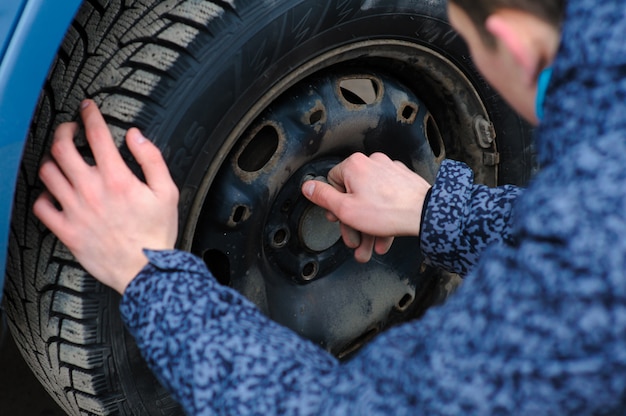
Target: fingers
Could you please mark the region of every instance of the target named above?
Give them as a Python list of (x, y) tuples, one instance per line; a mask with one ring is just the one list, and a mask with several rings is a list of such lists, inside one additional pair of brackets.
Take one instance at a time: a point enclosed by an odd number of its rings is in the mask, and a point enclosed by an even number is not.
[(360, 262), (367, 262), (371, 259), (372, 251), (379, 255), (383, 255), (387, 253), (391, 247), (394, 240), (394, 237), (377, 237), (367, 234), (363, 234), (357, 230), (342, 223), (341, 226), (341, 234), (345, 245), (350, 248), (355, 249), (355, 259)]
[(33, 206), (33, 212), (38, 219), (49, 229), (63, 241), (65, 241), (64, 232), (69, 228), (64, 213), (57, 208), (54, 203), (54, 199), (50, 193), (45, 190), (36, 200)]
[(94, 156), (97, 165), (106, 171), (115, 172), (123, 166), (127, 168), (112, 137), (109, 129), (99, 109), (92, 100), (84, 100), (81, 104), (81, 115), (85, 129), (87, 140)]
[(371, 258), (375, 242), (375, 237), (367, 234), (361, 234), (361, 243), (354, 253), (354, 256), (357, 261), (361, 263), (367, 263)]
[(394, 237), (377, 237), (375, 243), (374, 250), (377, 254), (382, 255), (387, 253), (391, 247), (393, 243), (394, 239)]
[[(62, 207), (67, 207), (75, 205), (77, 195), (73, 187), (64, 174), (53, 160), (45, 158), (41, 166), (39, 172), (40, 179), (47, 189), (50, 199), (54, 198)], [(54, 209), (58, 211), (58, 209), (53, 205)]]
[[(108, 173), (107, 178), (123, 177), (129, 170), (122, 158), (105, 121), (96, 105), (90, 100), (85, 100), (81, 105), (81, 115), (85, 129), (86, 137), (95, 159), (96, 165), (100, 169)], [(91, 167), (86, 163), (74, 144), (74, 138), (78, 130), (78, 123), (62, 123), (55, 132), (54, 141), (51, 148), (51, 153), (59, 168), (73, 186), (78, 186), (89, 182), (86, 176)]]
[(160, 151), (154, 144), (144, 137), (142, 133), (136, 128), (131, 128), (127, 133), (126, 138), (129, 149), (141, 167), (143, 171), (148, 186), (156, 193), (171, 192), (175, 192), (177, 197), (177, 189), (172, 179), (167, 166)]
[(79, 153), (74, 143), (74, 137), (78, 130), (78, 123), (62, 123), (56, 130), (50, 152), (60, 170), (70, 183), (75, 183), (79, 181), (85, 176), (85, 172), (88, 167), (83, 158)]
[(350, 248), (355, 249), (360, 246), (361, 242), (361, 233), (353, 228), (348, 226), (341, 222), (340, 228), (343, 241), (346, 246)]
[[(87, 165), (74, 144), (74, 137), (78, 130), (78, 123), (63, 123), (57, 128), (51, 153), (56, 162), (44, 162), (41, 169), (42, 179), (54, 197), (62, 203), (60, 196), (69, 194), (67, 187), (76, 186), (85, 182)], [(114, 182), (115, 178), (122, 182), (126, 181), (128, 176), (131, 172), (121, 156), (108, 127), (101, 113), (93, 101), (85, 99), (81, 104), (81, 114), (88, 142), (94, 156), (98, 169), (106, 173), (107, 180)], [(170, 175), (166, 164), (158, 148), (145, 138), (137, 128), (131, 128), (127, 133), (127, 144), (133, 155), (141, 166), (149, 186), (154, 192), (166, 190), (177, 197), (178, 191)], [(62, 175), (66, 177), (68, 181), (63, 181)]]
[(337, 217), (330, 211), (326, 210), (326, 215), (325, 213), (326, 219), (330, 222), (335, 222), (339, 221), (338, 217)]
[(357, 166), (361, 163), (361, 159), (368, 159), (363, 153), (354, 153), (344, 161), (336, 165), (328, 172), (327, 177), (330, 184), (338, 190), (342, 192), (348, 191), (347, 186), (349, 182), (346, 177), (347, 172), (348, 172), (356, 166)]
[(302, 186), (302, 192), (311, 202), (324, 208), (331, 212), (336, 213), (343, 200), (341, 199), (345, 198), (346, 194), (339, 191), (329, 184), (315, 180), (307, 180)]

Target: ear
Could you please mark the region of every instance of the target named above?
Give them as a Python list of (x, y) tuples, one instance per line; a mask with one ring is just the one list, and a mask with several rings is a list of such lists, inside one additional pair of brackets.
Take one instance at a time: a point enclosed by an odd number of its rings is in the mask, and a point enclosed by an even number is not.
[(531, 43), (527, 34), (528, 28), (520, 24), (520, 20), (516, 13), (508, 13), (504, 10), (494, 12), (485, 20), (485, 26), (488, 32), (492, 34), (507, 51), (514, 60), (516, 65), (521, 69), (523, 78), (527, 86), (532, 86), (537, 80), (538, 74), (542, 71), (541, 58), (537, 51), (533, 48)]

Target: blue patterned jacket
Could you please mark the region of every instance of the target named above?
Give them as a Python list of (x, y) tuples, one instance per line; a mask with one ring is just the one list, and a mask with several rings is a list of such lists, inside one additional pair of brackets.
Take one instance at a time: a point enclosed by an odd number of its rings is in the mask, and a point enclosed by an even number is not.
[(395, 327), (375, 339), (350, 361), (342, 363), (294, 333), (266, 319), (248, 300), (215, 282), (200, 260), (184, 252), (149, 252), (150, 263), (129, 286), (120, 304), (122, 315), (151, 368), (190, 414), (260, 414), (499, 415), (626, 414), (626, 4), (621, 0), (569, 0), (562, 39), (544, 109), (546, 116), (535, 137), (542, 169), (523, 194), (513, 189), (488, 189), (473, 185), (469, 170), (456, 162), (445, 162), (438, 175), (424, 219), (422, 240), (424, 253), (435, 263), (467, 274), (464, 284), (444, 306), (430, 309), (421, 320)]

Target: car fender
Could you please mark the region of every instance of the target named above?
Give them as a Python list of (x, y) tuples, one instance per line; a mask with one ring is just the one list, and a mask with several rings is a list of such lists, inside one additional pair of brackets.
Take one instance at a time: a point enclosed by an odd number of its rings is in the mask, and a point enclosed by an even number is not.
[[(62, 40), (82, 0), (65, 0), (61, 2), (46, 0), (3, 0), (0, 9), (0, 192), (0, 270), (4, 271), (7, 260), (8, 238), (16, 180), (24, 145), (34, 111), (43, 83)], [(0, 289), (4, 288), (4, 272), (0, 276)]]

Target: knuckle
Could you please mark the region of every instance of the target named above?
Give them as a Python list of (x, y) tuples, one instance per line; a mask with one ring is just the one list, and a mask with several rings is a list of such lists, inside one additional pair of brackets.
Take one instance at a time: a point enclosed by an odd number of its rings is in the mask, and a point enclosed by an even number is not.
[(50, 153), (54, 159), (58, 159), (62, 155), (64, 151), (65, 143), (60, 136), (59, 138), (55, 138), (51, 145), (50, 149)]
[(52, 166), (48, 163), (45, 162), (40, 165), (39, 170), (39, 177), (43, 179), (44, 179), (48, 178), (52, 171)]
[(44, 197), (40, 195), (35, 201), (32, 208), (33, 212), (34, 213), (36, 217), (40, 218), (44, 215), (46, 206), (46, 201)]
[(351, 155), (346, 161), (347, 165), (349, 166), (360, 165), (363, 161), (367, 159), (367, 156), (364, 154), (359, 152)]
[(117, 192), (121, 193), (125, 191), (131, 187), (130, 185), (134, 182), (132, 177), (124, 174), (120, 174), (116, 172), (109, 172), (101, 177), (105, 188), (113, 192)]
[(96, 207), (100, 207), (102, 203), (101, 193), (94, 187), (82, 187), (77, 191), (79, 194), (81, 199), (85, 205), (92, 208)]
[(375, 162), (380, 163), (387, 163), (393, 161), (385, 154), (380, 152), (376, 152), (370, 156), (370, 159)]

